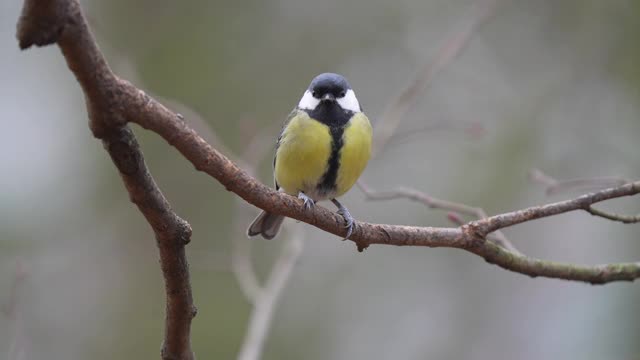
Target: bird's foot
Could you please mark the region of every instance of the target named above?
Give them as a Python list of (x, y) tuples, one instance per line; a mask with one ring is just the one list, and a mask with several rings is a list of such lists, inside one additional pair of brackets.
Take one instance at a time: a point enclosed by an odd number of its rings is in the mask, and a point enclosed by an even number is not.
[(355, 220), (351, 214), (350, 214), (349, 210), (338, 201), (335, 199), (330, 200), (338, 207), (338, 214), (342, 215), (345, 221), (345, 228), (347, 228), (347, 233), (344, 239), (345, 240), (347, 240), (352, 234), (355, 227)]
[(315, 205), (315, 203), (313, 199), (312, 199), (302, 192), (299, 192), (298, 195), (298, 199), (302, 200), (304, 204), (305, 209), (309, 210), (310, 209)]

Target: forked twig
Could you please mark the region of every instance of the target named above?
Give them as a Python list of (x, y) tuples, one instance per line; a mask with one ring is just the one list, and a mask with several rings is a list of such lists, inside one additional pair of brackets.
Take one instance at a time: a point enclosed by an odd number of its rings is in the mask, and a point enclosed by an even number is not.
[[(413, 189), (403, 187), (399, 187), (392, 190), (383, 192), (373, 190), (361, 180), (356, 183), (368, 200), (388, 200), (404, 198), (421, 203), (431, 209), (439, 209), (449, 211), (447, 218), (451, 221), (460, 226), (465, 224), (459, 214), (475, 217), (477, 219), (486, 219), (488, 216), (484, 209), (463, 204), (435, 198), (423, 192)], [(499, 245), (514, 253), (520, 253), (517, 249), (506, 237), (503, 232), (498, 230), (488, 238)]]
[[(532, 169), (529, 173), (529, 177), (532, 181), (546, 186), (546, 195), (551, 195), (570, 190), (579, 189), (583, 190), (588, 189), (594, 190), (601, 189), (613, 186), (620, 186), (631, 182), (632, 181), (619, 177), (606, 177), (580, 178), (565, 180), (558, 180), (546, 174), (538, 169)], [(595, 216), (601, 217), (610, 220), (630, 224), (640, 222), (640, 214), (636, 215), (629, 215), (613, 213), (597, 209), (592, 206), (588, 206), (585, 210)]]

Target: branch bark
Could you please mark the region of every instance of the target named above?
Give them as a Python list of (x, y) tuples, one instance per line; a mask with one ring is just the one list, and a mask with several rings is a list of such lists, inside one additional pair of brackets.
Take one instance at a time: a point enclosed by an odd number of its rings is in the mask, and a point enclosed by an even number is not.
[[(363, 193), (367, 200), (377, 201), (404, 198), (421, 203), (429, 208), (436, 209), (440, 209), (450, 211), (448, 215), (449, 220), (459, 225), (464, 225), (464, 220), (458, 215), (462, 214), (475, 217), (478, 219), (486, 219), (488, 216), (484, 209), (450, 201), (435, 198), (423, 192), (403, 187), (399, 187), (393, 190), (384, 192), (376, 191), (372, 189), (362, 181), (358, 181), (357, 185)], [(494, 232), (489, 239), (495, 242), (500, 246), (514, 253), (520, 254), (519, 250), (510, 242), (500, 230)]]
[[(579, 188), (603, 189), (607, 187), (621, 185), (631, 181), (618, 177), (609, 177), (581, 178), (565, 180), (558, 180), (546, 174), (538, 169), (532, 169), (529, 173), (529, 178), (533, 181), (541, 184), (545, 186), (547, 195), (552, 195), (564, 191)], [(590, 206), (585, 210), (592, 215), (604, 218), (613, 221), (621, 222), (627, 224), (631, 224), (640, 222), (640, 214), (634, 215), (627, 215), (608, 212)]]
[(132, 202), (136, 204), (154, 231), (160, 255), (160, 262), (165, 281), (166, 301), (165, 335), (161, 353), (162, 359), (195, 359), (190, 344), (190, 324), (197, 311), (193, 303), (185, 245), (190, 241), (191, 231), (190, 225), (173, 212), (170, 205), (156, 184), (146, 166), (138, 144), (132, 132), (126, 124), (126, 108), (129, 104), (131, 85), (117, 78), (109, 68), (97, 45), (82, 13), (78, 1), (52, 0), (25, 0), (22, 13), (17, 26), (17, 36), (22, 50), (34, 45), (42, 46), (54, 43), (58, 44), (69, 66), (85, 92), (91, 130), (94, 136), (102, 140), (104, 146), (119, 171)]

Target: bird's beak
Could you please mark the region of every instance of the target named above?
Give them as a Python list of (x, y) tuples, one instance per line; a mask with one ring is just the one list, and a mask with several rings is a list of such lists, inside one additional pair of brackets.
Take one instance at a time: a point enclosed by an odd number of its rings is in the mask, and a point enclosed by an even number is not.
[(321, 101), (326, 102), (332, 102), (336, 100), (334, 95), (330, 93), (326, 93), (321, 99)]

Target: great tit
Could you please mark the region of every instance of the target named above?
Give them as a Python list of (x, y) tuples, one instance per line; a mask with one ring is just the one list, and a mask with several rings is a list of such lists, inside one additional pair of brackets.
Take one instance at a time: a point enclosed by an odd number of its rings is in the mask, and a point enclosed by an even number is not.
[[(346, 239), (350, 236), (354, 227), (354, 219), (348, 210), (336, 198), (346, 193), (355, 183), (365, 168), (371, 155), (372, 128), (358, 101), (352, 88), (343, 76), (332, 73), (323, 73), (314, 78), (298, 103), (285, 122), (278, 138), (274, 160), (274, 176), (276, 189), (297, 197), (303, 201), (306, 208), (311, 208), (317, 201), (330, 200), (338, 207), (338, 213), (342, 215), (348, 229)], [(247, 232), (249, 237), (260, 235), (267, 240), (275, 237), (284, 219), (284, 216), (263, 211), (250, 225)]]

